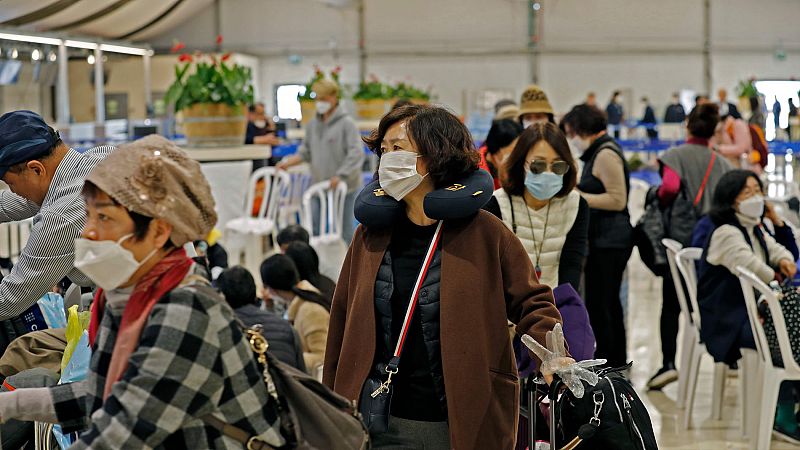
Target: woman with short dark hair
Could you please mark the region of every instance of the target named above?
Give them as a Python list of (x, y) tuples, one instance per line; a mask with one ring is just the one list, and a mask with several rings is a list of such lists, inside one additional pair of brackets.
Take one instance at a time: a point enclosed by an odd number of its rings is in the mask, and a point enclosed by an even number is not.
[(607, 134), (607, 122), (605, 114), (594, 106), (584, 104), (576, 106), (563, 118), (561, 126), (575, 151), (585, 163), (577, 188), (590, 207), (589, 232), (589, 249), (585, 270), (586, 305), (597, 342), (597, 350), (594, 357), (607, 359), (610, 366), (618, 367), (627, 364), (626, 339), (620, 292), (623, 275), (632, 250), (632, 229), (627, 204), (630, 182), (629, 169), (621, 148), (612, 137)]
[[(507, 320), (517, 324), (518, 334), (527, 333), (542, 344), (546, 335), (561, 319), (548, 288), (536, 282), (533, 266), (520, 241), (499, 220), (481, 209), (491, 195), (492, 181), (486, 172), (478, 170), (478, 156), (467, 128), (449, 110), (427, 106), (407, 106), (388, 113), (365, 143), (380, 157), (378, 179), (363, 190), (356, 200), (356, 216), (361, 222), (346, 257), (334, 297), (322, 381), (350, 400), (361, 400), (371, 414), (370, 392), (362, 393), (366, 382), (387, 382), (387, 370), (395, 370), (391, 379), (392, 396), (388, 422), (372, 423), (373, 414), (367, 415), (375, 448), (478, 448), (511, 449), (514, 443), (519, 403), (519, 384)], [(395, 348), (403, 335), (401, 350)]]
[(588, 204), (574, 189), (577, 183), (576, 166), (565, 137), (555, 125), (546, 122), (533, 124), (523, 132), (506, 161), (506, 176), (503, 181), (503, 188), (495, 192), (486, 209), (500, 218), (520, 238), (537, 272), (540, 282), (553, 288), (569, 282), (576, 290), (580, 289), (584, 261), (587, 251), (588, 227)]

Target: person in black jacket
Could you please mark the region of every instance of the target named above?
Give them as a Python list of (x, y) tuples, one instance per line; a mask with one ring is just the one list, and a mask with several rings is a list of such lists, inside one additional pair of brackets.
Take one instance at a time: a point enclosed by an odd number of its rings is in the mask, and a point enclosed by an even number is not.
[(217, 286), (239, 319), (247, 326), (262, 325), (262, 332), (269, 343), (269, 352), (281, 361), (302, 371), (306, 371), (300, 339), (293, 327), (285, 320), (272, 313), (261, 309), (258, 304), (259, 300), (256, 296), (256, 285), (253, 277), (248, 270), (241, 266), (234, 266), (223, 271), (217, 279)]
[(673, 93), (671, 104), (667, 107), (664, 118), (663, 123), (682, 123), (686, 119), (686, 115), (685, 110), (683, 106), (680, 102), (679, 93)]
[(327, 300), (327, 307), (329, 308), (331, 303), (336, 285), (334, 281), (319, 272), (319, 257), (315, 250), (307, 243), (300, 241), (294, 241), (285, 246), (284, 254), (293, 260), (300, 276), (300, 280), (305, 280), (309, 282), (320, 291), (321, 295)]

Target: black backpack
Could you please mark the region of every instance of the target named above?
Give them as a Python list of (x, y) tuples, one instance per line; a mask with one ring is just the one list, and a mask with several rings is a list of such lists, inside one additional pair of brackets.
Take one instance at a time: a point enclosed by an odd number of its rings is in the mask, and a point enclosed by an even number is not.
[[(550, 448), (561, 448), (569, 444), (579, 442), (579, 444), (569, 448), (600, 450), (654, 450), (658, 448), (649, 414), (630, 382), (619, 373), (632, 365), (623, 366), (625, 367), (604, 369), (598, 372), (600, 380), (595, 387), (584, 382), (585, 392), (583, 398), (577, 398), (568, 390), (564, 390), (560, 397), (554, 402), (555, 408), (551, 408), (551, 417), (556, 417), (556, 445)], [(548, 397), (555, 398), (563, 385), (560, 381), (554, 381), (549, 388)]]

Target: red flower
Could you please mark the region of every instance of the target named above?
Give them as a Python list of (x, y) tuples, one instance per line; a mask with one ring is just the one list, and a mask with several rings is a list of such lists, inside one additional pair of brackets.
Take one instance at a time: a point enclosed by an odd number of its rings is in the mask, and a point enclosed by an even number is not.
[(333, 73), (337, 73), (341, 72), (342, 68), (340, 65), (338, 65), (334, 68)]
[(223, 38), (221, 34), (216, 36), (216, 43), (217, 45), (221, 45), (223, 41)]
[(175, 40), (173, 46), (171, 49), (171, 53), (176, 53), (184, 49), (187, 46), (182, 42)]
[(193, 57), (189, 54), (188, 54), (184, 53), (186, 54), (181, 54), (179, 57), (179, 62), (193, 62)]
[(221, 59), (223, 62), (228, 61), (231, 57), (232, 56), (231, 52), (228, 52), (223, 55)]

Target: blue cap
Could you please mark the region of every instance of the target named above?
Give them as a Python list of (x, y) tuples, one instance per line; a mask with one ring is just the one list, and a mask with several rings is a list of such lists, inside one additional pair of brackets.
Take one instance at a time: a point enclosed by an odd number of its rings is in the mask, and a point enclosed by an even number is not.
[(7, 171), (11, 166), (34, 159), (49, 152), (53, 147), (60, 137), (49, 127), (41, 116), (31, 111), (21, 110), (7, 113), (0, 117), (0, 178), (4, 177)]

